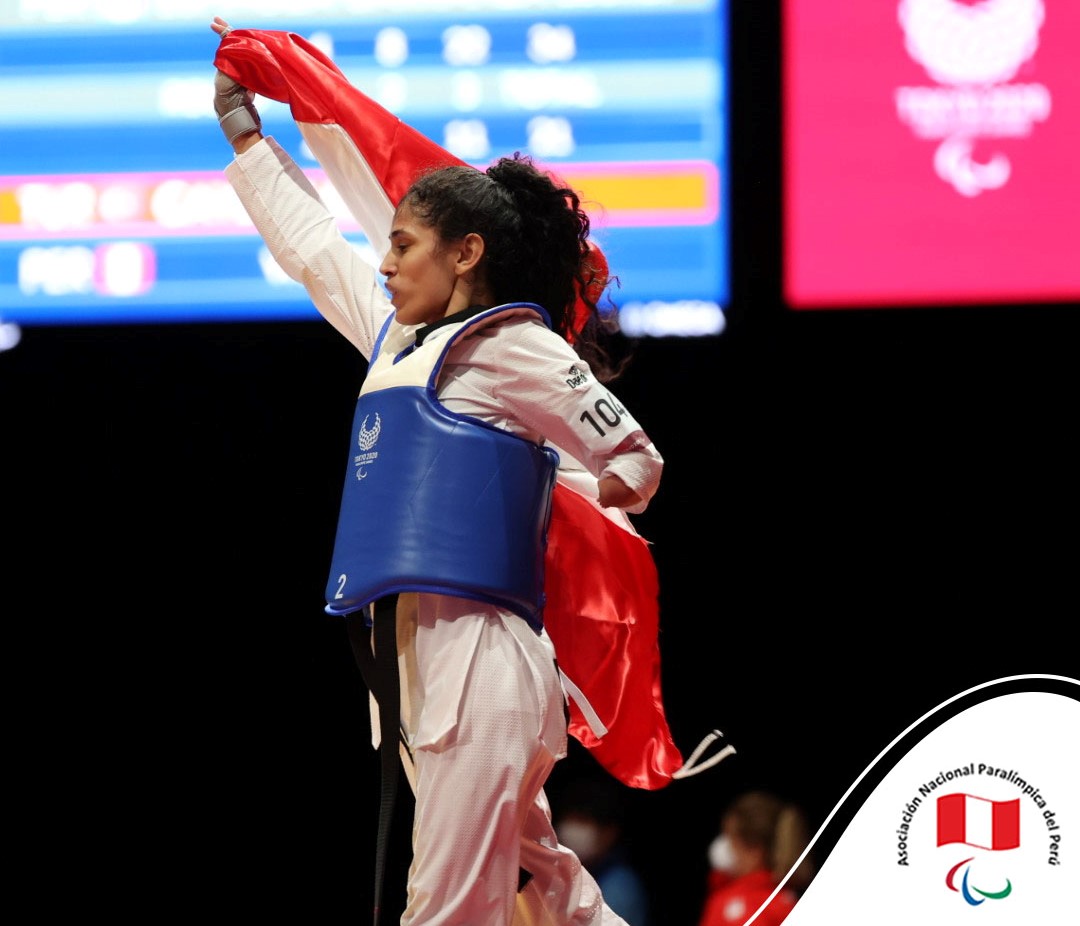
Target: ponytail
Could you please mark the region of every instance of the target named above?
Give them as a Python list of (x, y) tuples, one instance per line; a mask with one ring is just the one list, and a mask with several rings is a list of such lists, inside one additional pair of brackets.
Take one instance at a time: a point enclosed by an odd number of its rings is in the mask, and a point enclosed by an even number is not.
[(475, 232), (485, 239), (483, 272), (495, 303), (532, 302), (546, 309), (554, 329), (571, 344), (601, 382), (609, 382), (622, 373), (630, 358), (615, 362), (611, 348), (619, 328), (613, 306), (603, 311), (599, 305), (610, 282), (603, 254), (590, 243), (591, 222), (576, 192), (553, 176), (539, 170), (529, 156), (518, 153), (495, 161), (483, 172), (464, 165), (434, 170), (418, 179), (402, 199), (446, 241)]

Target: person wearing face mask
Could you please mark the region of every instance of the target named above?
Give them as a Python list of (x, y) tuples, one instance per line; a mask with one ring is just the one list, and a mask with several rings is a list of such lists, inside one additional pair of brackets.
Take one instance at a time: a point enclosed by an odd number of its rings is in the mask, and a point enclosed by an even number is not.
[(632, 860), (625, 825), (625, 810), (617, 784), (605, 780), (584, 778), (573, 781), (561, 792), (556, 804), (555, 829), (560, 842), (575, 852), (583, 865), (596, 880), (608, 905), (625, 920), (628, 926), (650, 926), (651, 899), (647, 887)]
[(760, 910), (754, 926), (780, 926), (813, 875), (809, 859), (800, 859), (808, 844), (808, 830), (804, 815), (800, 808), (764, 791), (749, 791), (737, 797), (723, 812), (720, 831), (709, 847), (710, 870), (705, 901), (698, 926), (741, 926)]

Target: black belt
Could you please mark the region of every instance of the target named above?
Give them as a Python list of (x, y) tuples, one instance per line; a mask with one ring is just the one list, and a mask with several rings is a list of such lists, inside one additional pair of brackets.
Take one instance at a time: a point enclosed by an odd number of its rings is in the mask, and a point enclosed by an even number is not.
[[(387, 850), (398, 789), (399, 768), (398, 743), (401, 737), (400, 716), (400, 697), (396, 633), (397, 595), (376, 600), (372, 608), (372, 626), (368, 625), (363, 610), (345, 617), (353, 652), (365, 682), (377, 701), (380, 727), (381, 791), (375, 866), (373, 926), (378, 926), (383, 899)], [(370, 642), (374, 632), (374, 653)]]

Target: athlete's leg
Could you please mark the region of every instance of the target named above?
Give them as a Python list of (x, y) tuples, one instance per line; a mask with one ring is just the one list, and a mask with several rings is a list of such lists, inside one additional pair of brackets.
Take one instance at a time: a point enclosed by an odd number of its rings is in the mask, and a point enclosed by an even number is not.
[(407, 907), (401, 921), (408, 926), (507, 926), (512, 920), (519, 884), (521, 840), (537, 794), (555, 759), (544, 740), (553, 728), (549, 712), (554, 702), (562, 722), (561, 688), (549, 655), (528, 636), (533, 634), (519, 618), (494, 613), (458, 615), (452, 622), (426, 613), (422, 605), (415, 644), (417, 672), (423, 684), (422, 709), (413, 744), (416, 796), (413, 838), (414, 852), (409, 874)]
[(522, 841), (521, 865), (533, 876), (520, 897), (513, 926), (626, 926), (625, 922), (606, 905), (596, 881), (570, 849), (559, 844), (552, 825), (550, 809), (544, 792), (540, 789), (528, 815)]

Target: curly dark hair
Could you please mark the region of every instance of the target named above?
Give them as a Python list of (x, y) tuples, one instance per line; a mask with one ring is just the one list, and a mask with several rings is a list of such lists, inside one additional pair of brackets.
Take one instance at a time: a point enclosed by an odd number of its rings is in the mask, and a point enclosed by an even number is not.
[(577, 193), (550, 174), (540, 170), (530, 157), (519, 152), (496, 160), (485, 172), (464, 164), (434, 169), (418, 177), (401, 201), (445, 240), (455, 240), (474, 232), (485, 240), (483, 272), (496, 305), (525, 301), (540, 305), (549, 313), (553, 329), (562, 335), (588, 363), (599, 380), (609, 382), (621, 374), (629, 358), (613, 362), (610, 344), (618, 329), (615, 313), (602, 311), (598, 305), (609, 282), (607, 271), (589, 242), (591, 223)]

